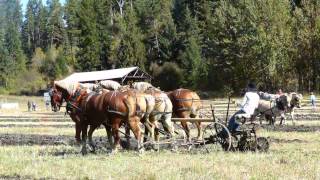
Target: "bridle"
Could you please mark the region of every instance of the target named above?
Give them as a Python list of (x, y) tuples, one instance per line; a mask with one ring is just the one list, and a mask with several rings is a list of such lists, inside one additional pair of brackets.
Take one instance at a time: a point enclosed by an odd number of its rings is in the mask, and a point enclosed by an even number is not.
[(50, 92), (51, 103), (52, 109), (55, 112), (59, 111), (62, 106), (63, 102), (62, 92), (58, 91), (57, 89), (53, 88)]

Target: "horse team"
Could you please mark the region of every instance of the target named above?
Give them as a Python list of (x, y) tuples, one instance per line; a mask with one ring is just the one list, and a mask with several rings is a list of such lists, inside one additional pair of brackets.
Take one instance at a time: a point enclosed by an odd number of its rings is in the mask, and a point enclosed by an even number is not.
[[(58, 111), (65, 100), (66, 104), (66, 109), (71, 118), (75, 123), (76, 134), (75, 137), (78, 143), (82, 143), (81, 153), (87, 154), (87, 137), (90, 146), (93, 151), (96, 149), (92, 137), (93, 133), (97, 127), (104, 124), (111, 147), (111, 153), (116, 153), (120, 145), (120, 136), (119, 129), (123, 124), (126, 130), (127, 143), (130, 147), (129, 133), (132, 131), (138, 143), (137, 148), (138, 151), (143, 151), (143, 143), (149, 140), (159, 142), (159, 122), (161, 123), (168, 137), (174, 138), (175, 132), (171, 117), (188, 118), (198, 118), (200, 110), (202, 106), (200, 98), (197, 93), (187, 89), (179, 89), (168, 92), (164, 92), (148, 83), (144, 82), (138, 82), (134, 83), (129, 86), (121, 86), (118, 82), (108, 80), (99, 82), (99, 84), (84, 84), (61, 81), (56, 81), (50, 93), (51, 97), (51, 104), (54, 111)], [(285, 112), (290, 114), (293, 121), (293, 111), (295, 107), (300, 107), (301, 95), (296, 93), (285, 94), (277, 97), (273, 95), (259, 92), (261, 99), (255, 115), (262, 114), (273, 124), (276, 116), (281, 116), (281, 124), (285, 117)], [(186, 120), (182, 120), (181, 124), (186, 134), (187, 141), (191, 140), (190, 130)], [(201, 121), (195, 123), (198, 131), (197, 138), (201, 140), (202, 136)], [(145, 128), (143, 137), (140, 123), (144, 124)]]
[[(112, 153), (116, 153), (120, 145), (120, 139), (119, 128), (124, 124), (126, 131), (126, 137), (132, 131), (138, 143), (137, 151), (143, 151), (143, 144), (148, 138), (152, 141), (159, 141), (159, 131), (158, 122), (161, 122), (164, 129), (170, 137), (174, 137), (174, 128), (171, 119), (172, 115), (181, 118), (193, 118), (197, 117), (201, 106), (200, 97), (194, 92), (187, 89), (179, 89), (165, 93), (154, 87), (150, 83), (141, 82), (133, 83), (131, 87), (127, 86), (122, 86), (116, 82), (112, 81), (98, 83), (104, 88), (99, 88), (95, 85), (89, 88), (89, 84), (72, 83), (63, 81), (57, 81), (52, 89), (50, 93), (51, 97), (51, 104), (54, 111), (59, 110), (64, 100), (67, 103), (66, 108), (71, 118), (75, 122), (76, 132), (76, 140), (82, 143), (81, 153), (86, 154), (87, 150), (86, 146), (88, 137), (89, 144), (94, 151), (95, 147), (92, 137), (94, 130), (101, 125), (104, 125), (107, 132), (108, 140), (112, 148)], [(190, 131), (186, 121), (180, 122), (184, 128), (188, 139), (190, 139)], [(144, 124), (145, 128), (143, 142), (142, 139), (142, 131), (140, 127), (140, 123)], [(198, 132), (198, 138), (201, 138), (201, 125), (197, 122)]]

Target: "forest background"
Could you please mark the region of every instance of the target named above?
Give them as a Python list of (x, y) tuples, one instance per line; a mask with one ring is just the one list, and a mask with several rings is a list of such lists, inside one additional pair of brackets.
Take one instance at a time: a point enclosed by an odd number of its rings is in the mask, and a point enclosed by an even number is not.
[(45, 4), (40, 0), (29, 0), (24, 11), (19, 0), (0, 0), (0, 93), (23, 94), (36, 94), (39, 90), (47, 88), (51, 81), (62, 78), (67, 75), (76, 72), (101, 70), (133, 66), (138, 66), (154, 77), (153, 83), (165, 90), (183, 87), (204, 91), (217, 92), (223, 92), (231, 89), (237, 92), (250, 81), (255, 81), (261, 90), (273, 91), (279, 87), (287, 91), (302, 91), (307, 92), (320, 90), (320, 1), (316, 0), (67, 0), (63, 5), (57, 0), (47, 0)]

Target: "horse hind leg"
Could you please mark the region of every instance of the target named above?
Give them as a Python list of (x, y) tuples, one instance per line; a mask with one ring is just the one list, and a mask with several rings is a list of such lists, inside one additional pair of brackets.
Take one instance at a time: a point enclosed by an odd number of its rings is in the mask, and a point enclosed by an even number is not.
[(189, 125), (188, 127), (187, 121), (183, 120), (181, 122), (181, 126), (182, 126), (184, 131), (185, 131), (186, 136), (185, 141), (186, 139), (189, 143), (191, 141), (190, 132)]
[[(200, 140), (202, 139), (202, 129), (201, 122), (195, 122), (195, 126), (196, 124), (198, 134), (197, 135), (197, 139)], [(197, 118), (200, 116), (196, 115), (190, 115), (191, 118)]]
[(130, 149), (131, 145), (130, 130), (129, 124), (128, 126), (126, 123), (125, 129), (125, 133), (126, 143), (127, 143), (125, 148)]

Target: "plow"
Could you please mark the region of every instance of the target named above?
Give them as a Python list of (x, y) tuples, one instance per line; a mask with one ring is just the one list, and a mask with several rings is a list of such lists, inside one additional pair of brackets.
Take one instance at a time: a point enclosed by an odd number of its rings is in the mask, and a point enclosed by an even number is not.
[[(192, 153), (208, 153), (216, 151), (239, 151), (243, 152), (247, 151), (260, 152), (267, 152), (269, 149), (269, 142), (267, 138), (258, 136), (257, 131), (259, 127), (259, 124), (255, 123), (255, 118), (254, 120), (246, 118), (238, 118), (238, 120), (241, 124), (241, 128), (237, 131), (233, 132), (229, 131), (227, 124), (227, 122), (215, 116), (213, 105), (208, 106), (203, 106), (202, 109), (210, 107), (211, 113), (211, 117), (201, 118), (171, 118), (171, 120), (175, 125), (175, 138), (169, 137), (168, 133), (163, 129), (158, 129), (162, 136), (161, 140), (157, 142), (153, 141), (144, 141), (144, 147), (157, 147), (154, 149), (159, 150), (160, 147), (174, 147), (176, 151), (184, 149)], [(178, 123), (183, 122), (181, 121), (192, 123), (201, 122), (203, 125), (202, 135), (200, 139), (198, 138), (192, 138), (188, 141), (185, 134), (180, 132), (184, 130)]]

